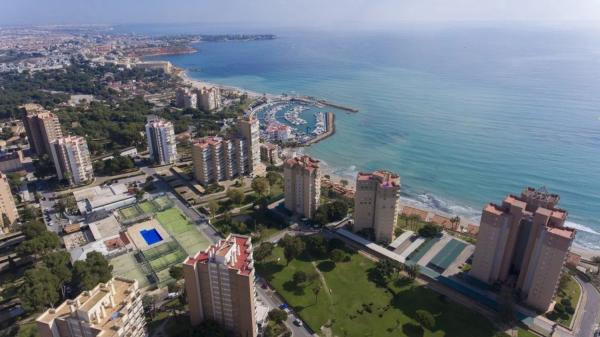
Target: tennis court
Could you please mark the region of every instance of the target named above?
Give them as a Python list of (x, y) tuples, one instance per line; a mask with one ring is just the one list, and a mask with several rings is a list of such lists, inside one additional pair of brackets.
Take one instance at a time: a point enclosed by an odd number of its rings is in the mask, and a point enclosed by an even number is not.
[(449, 267), (455, 259), (459, 256), (466, 246), (466, 243), (453, 239), (446, 244), (446, 246), (428, 263), (439, 270), (443, 271)]
[(148, 261), (150, 265), (155, 272), (158, 272), (165, 269), (169, 269), (173, 265), (179, 264), (184, 261), (187, 256), (187, 254), (179, 249), (177, 250), (165, 255), (163, 255), (153, 260)]
[(167, 197), (166, 196), (162, 196), (154, 199), (152, 201), (157, 209), (158, 210), (164, 210), (173, 206), (173, 202)]
[(157, 210), (156, 209), (152, 203), (148, 201), (145, 201), (141, 203), (140, 202), (139, 207), (143, 213), (153, 213)]
[(171, 253), (178, 250), (179, 249), (179, 245), (175, 242), (171, 241), (152, 248), (148, 249), (142, 252), (144, 256), (147, 260), (151, 260), (159, 258), (164, 255), (167, 254)]
[(123, 208), (118, 211), (121, 217), (122, 218), (126, 220), (129, 219), (136, 217), (142, 214), (141, 210), (139, 209), (137, 205), (134, 205), (129, 207)]
[(109, 260), (109, 264), (113, 267), (113, 275), (120, 276), (125, 278), (137, 280), (140, 287), (144, 287), (149, 285), (147, 274), (142, 269), (140, 265), (136, 260), (133, 251), (113, 258)]
[(199, 232), (197, 228), (191, 223), (187, 219), (177, 208), (173, 207), (162, 212), (157, 213), (156, 218), (160, 223), (179, 243), (188, 255), (193, 255), (200, 251), (205, 249), (209, 246), (209, 242), (203, 234)]

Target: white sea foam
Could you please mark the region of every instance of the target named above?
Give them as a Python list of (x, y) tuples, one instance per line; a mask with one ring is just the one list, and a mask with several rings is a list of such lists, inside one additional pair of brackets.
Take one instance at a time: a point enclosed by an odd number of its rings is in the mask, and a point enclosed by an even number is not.
[(579, 231), (585, 232), (590, 234), (599, 235), (600, 235), (600, 232), (597, 231), (587, 226), (573, 222), (569, 221), (565, 221), (565, 226), (568, 227), (576, 229)]

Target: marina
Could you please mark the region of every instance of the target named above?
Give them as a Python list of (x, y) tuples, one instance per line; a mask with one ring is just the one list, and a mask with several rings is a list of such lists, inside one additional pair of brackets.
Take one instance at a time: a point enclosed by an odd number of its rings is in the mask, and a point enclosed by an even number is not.
[(255, 105), (250, 109), (249, 113), (255, 115), (261, 122), (261, 138), (267, 141), (280, 144), (284, 146), (304, 146), (312, 144), (328, 137), (333, 134), (334, 126), (334, 113), (330, 111), (323, 111), (328, 106), (315, 100), (303, 98), (282, 96), (275, 98), (264, 98), (260, 103)]

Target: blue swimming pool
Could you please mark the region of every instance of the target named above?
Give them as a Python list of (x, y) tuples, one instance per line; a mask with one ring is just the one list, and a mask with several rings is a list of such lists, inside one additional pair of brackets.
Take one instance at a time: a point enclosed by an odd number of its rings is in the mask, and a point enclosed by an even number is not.
[(148, 245), (151, 245), (158, 242), (162, 241), (163, 239), (156, 229), (151, 229), (147, 230), (145, 229), (140, 231), (140, 233)]

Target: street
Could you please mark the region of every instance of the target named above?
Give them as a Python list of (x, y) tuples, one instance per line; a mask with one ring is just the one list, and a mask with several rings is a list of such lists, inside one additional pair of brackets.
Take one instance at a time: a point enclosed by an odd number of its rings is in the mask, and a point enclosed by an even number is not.
[[(263, 281), (257, 281), (256, 291), (259, 297), (270, 309), (277, 308), (283, 303), (278, 299), (273, 290), (267, 289), (263, 289), (260, 285)], [(285, 323), (288, 328), (292, 331), (292, 336), (297, 337), (311, 337), (312, 335), (305, 326), (297, 327), (293, 322), (296, 317), (294, 312), (288, 313), (288, 318)]]

